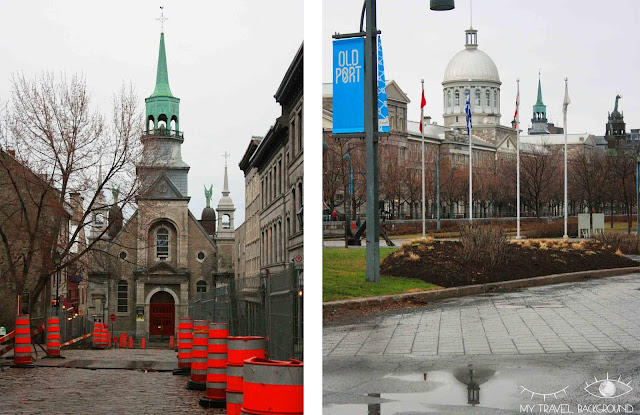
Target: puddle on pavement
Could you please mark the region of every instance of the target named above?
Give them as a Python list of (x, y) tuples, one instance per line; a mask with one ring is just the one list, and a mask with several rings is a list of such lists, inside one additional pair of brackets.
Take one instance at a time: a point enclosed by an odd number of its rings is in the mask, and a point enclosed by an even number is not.
[(440, 413), (454, 411), (458, 413), (482, 413), (490, 414), (511, 413), (523, 402), (521, 385), (515, 379), (502, 375), (489, 367), (469, 365), (457, 368), (451, 371), (433, 371), (425, 373), (414, 373), (398, 375), (388, 374), (382, 378), (389, 381), (410, 382), (424, 382), (424, 392), (397, 393), (368, 393), (364, 399), (369, 403), (363, 404), (329, 404), (324, 406), (323, 414), (340, 415), (345, 414), (381, 415), (424, 413)]

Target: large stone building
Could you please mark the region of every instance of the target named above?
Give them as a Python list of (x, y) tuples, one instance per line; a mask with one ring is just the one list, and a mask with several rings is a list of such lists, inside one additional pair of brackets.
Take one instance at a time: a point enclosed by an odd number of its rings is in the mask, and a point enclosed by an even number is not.
[(304, 144), (303, 117), (303, 45), (296, 54), (275, 94), (276, 101), (281, 107), (281, 114), (264, 137), (252, 137), (239, 165), (245, 176), (245, 193), (246, 209), (244, 229), (244, 243), (238, 243), (238, 261), (245, 264), (238, 276), (252, 276), (282, 271), (292, 262), (302, 266), (303, 244), (303, 166)]
[[(137, 338), (174, 335), (179, 317), (188, 316), (188, 302), (198, 292), (209, 291), (233, 276), (234, 222), (234, 206), (229, 194), (226, 166), (223, 193), (218, 206), (218, 218), (216, 227), (216, 214), (210, 206), (211, 189), (205, 191), (208, 200), (199, 222), (189, 209), (188, 174), (190, 167), (181, 157), (181, 147), (186, 137), (180, 129), (179, 99), (172, 94), (169, 84), (164, 37), (161, 33), (155, 90), (146, 100), (146, 126), (141, 138), (143, 146), (142, 160), (135, 168), (141, 187), (137, 199), (137, 210), (123, 223), (122, 214), (116, 206), (108, 211), (99, 209), (94, 213), (94, 238), (108, 221), (114, 221), (114, 231), (97, 242), (97, 248), (93, 254), (89, 275), (88, 314), (97, 319), (106, 319), (111, 313), (116, 315), (114, 332), (127, 332)], [(113, 205), (117, 205), (117, 191), (114, 195)]]

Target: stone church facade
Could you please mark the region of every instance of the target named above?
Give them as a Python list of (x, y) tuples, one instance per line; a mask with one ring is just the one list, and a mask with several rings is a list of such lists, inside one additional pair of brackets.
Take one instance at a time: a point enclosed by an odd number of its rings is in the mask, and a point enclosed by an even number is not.
[(199, 292), (209, 291), (233, 277), (234, 217), (235, 208), (229, 194), (226, 166), (223, 195), (218, 206), (218, 221), (215, 212), (209, 205), (212, 191), (205, 189), (207, 206), (202, 213), (202, 219), (198, 220), (189, 209), (188, 174), (190, 166), (182, 160), (181, 149), (185, 134), (180, 130), (179, 99), (173, 95), (169, 86), (164, 37), (161, 33), (156, 84), (153, 94), (146, 101), (146, 126), (141, 138), (143, 145), (142, 161), (135, 167), (141, 187), (137, 200), (137, 210), (124, 224), (121, 212), (113, 208), (108, 212), (97, 211), (91, 238), (100, 234), (101, 227), (106, 225), (106, 220), (113, 221), (107, 238), (99, 241), (91, 257), (88, 288), (89, 313), (95, 320), (108, 321), (110, 314), (115, 314), (116, 319), (111, 329), (115, 334), (126, 332), (138, 339), (175, 335), (179, 318), (188, 316), (188, 302)]

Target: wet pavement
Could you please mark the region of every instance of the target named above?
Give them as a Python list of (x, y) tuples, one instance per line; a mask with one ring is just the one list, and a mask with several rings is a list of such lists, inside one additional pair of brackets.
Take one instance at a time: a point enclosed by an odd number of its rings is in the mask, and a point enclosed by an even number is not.
[(640, 273), (627, 276), (525, 289), (517, 292), (455, 298), (423, 307), (364, 318), (356, 324), (325, 327), (323, 335), (323, 414), (414, 415), (418, 414), (611, 413), (640, 413)]
[(478, 356), (445, 356), (417, 358), (394, 356), (340, 357), (325, 358), (323, 366), (323, 413), (327, 415), (352, 415), (449, 414), (580, 413), (640, 413), (640, 352), (618, 353), (577, 353), (546, 355)]
[[(187, 376), (175, 376), (170, 372), (153, 371), (153, 366), (176, 366), (177, 356), (174, 351), (154, 349), (68, 350), (61, 353), (67, 359), (38, 359), (35, 364), (62, 364), (70, 367), (51, 367), (39, 366), (31, 369), (5, 368), (0, 372), (0, 414), (60, 413), (65, 414), (105, 413), (114, 414), (203, 413), (224, 413), (219, 410), (204, 410), (198, 403), (204, 392), (187, 390), (185, 386), (188, 380)], [(1, 363), (5, 364), (10, 361), (3, 359)], [(118, 369), (125, 366), (130, 370)]]
[(591, 352), (640, 351), (640, 274), (631, 274), (626, 276), (524, 289), (518, 292), (489, 294), (449, 299), (424, 307), (364, 318), (356, 324), (325, 327), (323, 333), (323, 353), (325, 357), (402, 355), (411, 357), (461, 355), (492, 355), (574, 353)]

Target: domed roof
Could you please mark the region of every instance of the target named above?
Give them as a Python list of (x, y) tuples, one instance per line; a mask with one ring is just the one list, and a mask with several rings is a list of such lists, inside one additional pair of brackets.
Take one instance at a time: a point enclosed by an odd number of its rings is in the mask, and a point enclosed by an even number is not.
[(485, 53), (477, 48), (477, 40), (476, 33), (478, 32), (472, 29), (466, 31), (467, 35), (467, 41), (466, 48), (455, 55), (450, 61), (445, 71), (443, 83), (472, 80), (475, 81), (487, 81), (500, 83), (498, 70), (492, 59)]
[(209, 207), (205, 207), (202, 212), (202, 221), (210, 220), (215, 221), (216, 219), (216, 215), (215, 210)]

